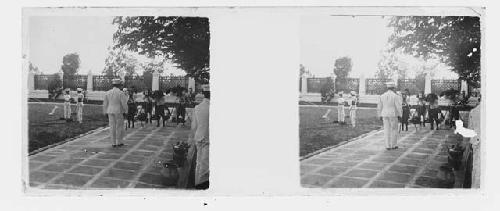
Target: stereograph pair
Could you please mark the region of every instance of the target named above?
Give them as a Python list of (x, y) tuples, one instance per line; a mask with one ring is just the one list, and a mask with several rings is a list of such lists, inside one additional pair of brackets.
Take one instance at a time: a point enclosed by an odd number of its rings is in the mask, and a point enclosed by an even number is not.
[[(61, 15), (66, 9), (31, 8), (23, 13), (23, 66), (27, 81), (27, 138), (24, 142), (27, 160), (24, 164), (24, 180), (28, 190), (63, 189), (87, 190), (137, 188), (207, 190), (210, 184), (209, 155), (210, 72), (217, 70), (210, 67), (211, 17), (196, 16), (81, 16)], [(305, 14), (298, 8), (294, 10), (299, 17), (300, 61), (292, 61), (298, 64), (299, 149), (300, 185), (304, 188), (480, 188), (481, 69), (482, 29), (481, 9), (464, 8), (474, 15), (446, 16), (405, 16), (385, 15), (379, 12), (358, 14)]]

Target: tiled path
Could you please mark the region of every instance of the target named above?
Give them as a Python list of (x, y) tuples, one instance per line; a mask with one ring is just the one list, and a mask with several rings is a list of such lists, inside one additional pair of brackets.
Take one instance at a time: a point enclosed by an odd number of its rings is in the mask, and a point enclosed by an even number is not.
[(437, 178), (439, 167), (447, 161), (446, 145), (449, 144), (446, 137), (452, 132), (448, 130), (443, 130), (431, 131), (427, 129), (418, 129), (410, 128), (409, 132), (401, 132), (398, 143), (399, 149), (387, 151), (384, 146), (383, 133), (380, 131), (364, 138), (359, 139), (308, 158), (301, 161), (301, 182), (303, 187), (344, 188), (401, 188), (405, 187), (414, 188), (438, 188), (443, 187), (443, 182)]
[(104, 188), (164, 188), (160, 172), (161, 168), (157, 165), (158, 161), (166, 161), (172, 159), (172, 145), (178, 141), (186, 141), (189, 131), (188, 127), (159, 127), (148, 125), (143, 128), (128, 129), (124, 142), (126, 146), (118, 148), (111, 148), (107, 129), (90, 134), (31, 156), (29, 156), (29, 183), (31, 187), (54, 189), (81, 189)]

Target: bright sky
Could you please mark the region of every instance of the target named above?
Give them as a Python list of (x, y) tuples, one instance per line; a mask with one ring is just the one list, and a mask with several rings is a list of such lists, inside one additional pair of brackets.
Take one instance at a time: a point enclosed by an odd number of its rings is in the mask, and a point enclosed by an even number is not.
[[(349, 56), (352, 60), (353, 66), (349, 77), (359, 77), (362, 73), (367, 77), (373, 77), (378, 68), (378, 63), (392, 31), (387, 25), (390, 17), (372, 16), (308, 16), (301, 18), (300, 27), (301, 34), (300, 38), (301, 48), (301, 64), (314, 75), (318, 77), (323, 77), (330, 76), (333, 72), (334, 63), (336, 59), (345, 56)], [(437, 78), (448, 78), (456, 76), (440, 65), (439, 70), (433, 75)], [(410, 69), (408, 75), (414, 74)], [(410, 61), (411, 66), (416, 61)]]
[[(62, 59), (64, 55), (75, 52), (79, 54), (81, 62), (79, 72), (81, 74), (87, 74), (89, 70), (96, 74), (100, 74), (104, 68), (105, 64), (105, 60), (108, 54), (107, 48), (113, 44), (112, 36), (117, 27), (112, 24), (113, 17), (70, 16), (44, 16), (42, 17), (31, 17), (29, 21), (29, 52), (28, 59), (44, 73), (54, 73), (59, 71), (62, 63)], [(173, 73), (177, 75), (186, 73), (181, 70), (169, 65), (164, 73), (165, 74)], [(139, 57), (140, 63), (146, 59)]]

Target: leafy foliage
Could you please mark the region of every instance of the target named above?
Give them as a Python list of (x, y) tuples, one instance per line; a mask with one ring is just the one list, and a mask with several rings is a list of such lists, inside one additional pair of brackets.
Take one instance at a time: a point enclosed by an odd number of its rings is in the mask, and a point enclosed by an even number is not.
[(41, 72), (38, 67), (34, 65), (30, 62), (29, 63), (29, 71), (34, 73), (35, 74), (41, 74)]
[(380, 79), (391, 79), (397, 74), (399, 79), (405, 79), (406, 77), (407, 70), (408, 68), (406, 63), (400, 60), (400, 58), (393, 52), (384, 52), (381, 59), (378, 64), (378, 69), (375, 76)]
[(406, 53), (426, 59), (436, 58), (452, 67), (454, 72), (458, 73), (461, 78), (465, 79), (474, 86), (480, 86), (480, 43), (481, 39), (480, 26), (480, 18), (467, 16), (395, 16), (390, 21), (389, 26), (394, 28), (393, 33), (389, 39), (393, 49), (401, 49)]
[(121, 48), (115, 48), (113, 49), (109, 48), (108, 56), (105, 61), (105, 67), (103, 71), (103, 74), (109, 76), (118, 76), (118, 73), (122, 68), (125, 72), (126, 76), (131, 76), (136, 74), (136, 69), (138, 65), (138, 60), (133, 56), (128, 53), (125, 49)]
[(209, 78), (209, 42), (210, 38), (208, 18), (192, 17), (170, 17), (136, 16), (134, 17), (115, 17), (113, 23), (118, 25), (118, 29), (114, 35), (114, 39), (116, 43), (115, 47), (124, 47), (129, 50), (135, 51), (140, 54), (152, 57), (161, 56), (170, 60), (186, 72), (188, 77), (193, 77), (200, 82), (208, 82)]
[(346, 79), (351, 71), (352, 69), (352, 61), (350, 57), (342, 57), (335, 60), (334, 69), (334, 73), (337, 77), (339, 79)]
[(63, 72), (64, 76), (73, 76), (77, 73), (80, 66), (80, 59), (78, 54), (76, 53), (72, 53), (65, 55), (63, 58), (63, 63), (61, 67), (61, 69)]
[(50, 80), (47, 86), (48, 92), (52, 97), (62, 94), (63, 81), (61, 79), (58, 73), (54, 73), (56, 74), (52, 74), (56, 77), (52, 80)]
[(299, 77), (301, 77), (305, 75), (308, 76), (306, 75), (311, 75), (310, 71), (306, 70), (305, 66), (301, 64), (300, 65), (300, 70)]
[(157, 60), (159, 59), (154, 59), (149, 62), (141, 64), (142, 67), (144, 71), (143, 74), (156, 72), (160, 73), (163, 73), (164, 71), (164, 63), (167, 62), (163, 59)]

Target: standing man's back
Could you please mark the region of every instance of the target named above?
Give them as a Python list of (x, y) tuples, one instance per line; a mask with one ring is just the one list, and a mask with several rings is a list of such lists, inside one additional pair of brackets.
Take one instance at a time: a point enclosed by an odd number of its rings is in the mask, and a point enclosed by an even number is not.
[(110, 136), (112, 143), (112, 147), (123, 146), (122, 140), (125, 132), (124, 129), (124, 115), (128, 112), (128, 108), (127, 104), (128, 98), (120, 89), (121, 85), (121, 79), (113, 79), (112, 83), (113, 87), (111, 90), (107, 91), (104, 97), (103, 102), (103, 113), (108, 115)]
[(383, 122), (384, 128), (384, 132), (386, 143), (386, 149), (389, 150), (398, 148), (397, 144), (398, 126), (398, 121), (402, 116), (402, 97), (395, 92), (395, 82), (388, 82), (386, 85), (388, 90), (383, 94), (380, 97), (378, 104), (377, 111), (378, 115)]

